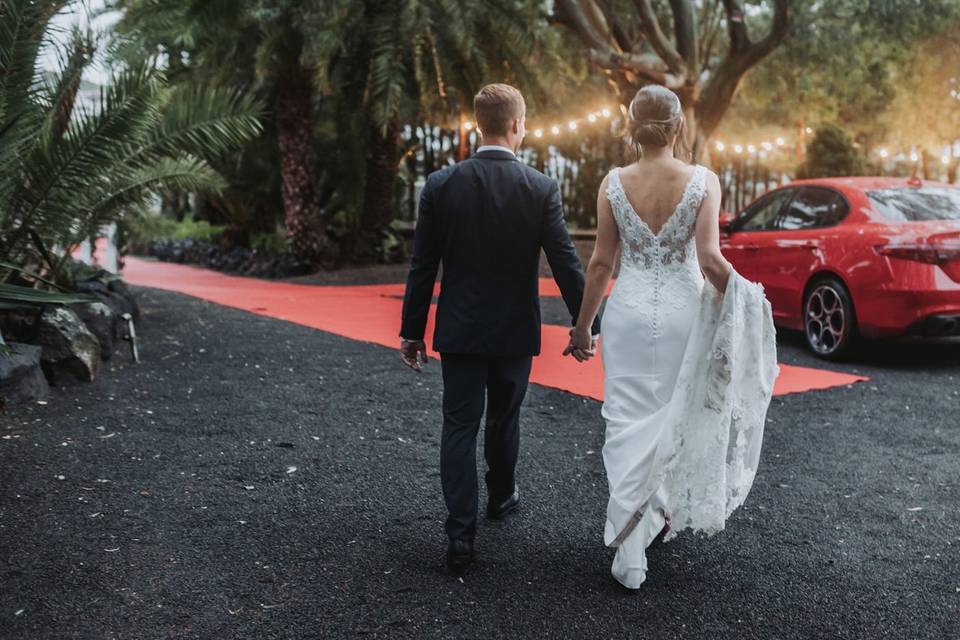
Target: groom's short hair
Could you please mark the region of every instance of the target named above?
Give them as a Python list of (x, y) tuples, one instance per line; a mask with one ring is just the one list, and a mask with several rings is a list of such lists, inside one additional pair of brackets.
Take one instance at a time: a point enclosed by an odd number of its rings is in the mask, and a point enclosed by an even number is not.
[(525, 111), (525, 102), (523, 96), (515, 87), (501, 83), (487, 85), (481, 88), (474, 98), (474, 108), (477, 124), (482, 134), (487, 135), (506, 135), (512, 122), (521, 118)]

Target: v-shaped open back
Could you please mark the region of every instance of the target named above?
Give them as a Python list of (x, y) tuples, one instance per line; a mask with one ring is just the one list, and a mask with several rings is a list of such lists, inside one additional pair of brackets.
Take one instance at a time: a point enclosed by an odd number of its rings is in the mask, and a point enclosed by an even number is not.
[(624, 201), (629, 207), (631, 211), (655, 238), (659, 238), (660, 235), (673, 219), (677, 217), (679, 211), (684, 204), (689, 190), (698, 176), (698, 170), (703, 169), (698, 165), (696, 165), (685, 183), (679, 199), (670, 214), (655, 232), (649, 222), (640, 215), (638, 209), (633, 204), (625, 190), (620, 175), (621, 167), (614, 169), (611, 175), (611, 179), (615, 180), (616, 186), (620, 191)]

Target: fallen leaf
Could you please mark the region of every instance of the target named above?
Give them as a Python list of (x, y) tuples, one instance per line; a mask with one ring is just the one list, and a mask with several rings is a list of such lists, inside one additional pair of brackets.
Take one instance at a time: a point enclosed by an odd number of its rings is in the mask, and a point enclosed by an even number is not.
[(295, 473), (297, 471), (297, 467), (295, 466), (290, 466), (286, 469), (286, 473), (289, 474)]
[(255, 487), (252, 485), (245, 485), (242, 487), (246, 490), (253, 490)]

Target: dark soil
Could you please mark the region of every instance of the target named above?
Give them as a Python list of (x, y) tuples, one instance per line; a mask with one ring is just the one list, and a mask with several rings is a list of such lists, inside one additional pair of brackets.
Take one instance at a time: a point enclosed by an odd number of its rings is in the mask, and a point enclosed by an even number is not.
[[(462, 581), (445, 574), (438, 464), (440, 379), (435, 361), (422, 376), (403, 369), (393, 351), (160, 291), (142, 290), (142, 365), (135, 366), (120, 352), (94, 384), (55, 389), (46, 405), (21, 406), (0, 416), (0, 633), (3, 640), (167, 638), (258, 639), (379, 637), (388, 638), (955, 638), (960, 636), (960, 346), (956, 342), (873, 345), (856, 365), (835, 365), (872, 376), (871, 382), (773, 400), (761, 467), (747, 504), (710, 540), (687, 534), (651, 550), (649, 580), (637, 593), (620, 588), (608, 575), (612, 553), (601, 544), (607, 486), (600, 457), (603, 429), (598, 403), (555, 390), (532, 386), (523, 413), (520, 512), (503, 523), (482, 523), (478, 539), (479, 563)], [(784, 336), (780, 354), (785, 362), (813, 364), (794, 336)], [(559, 300), (545, 303), (548, 321), (567, 324)]]

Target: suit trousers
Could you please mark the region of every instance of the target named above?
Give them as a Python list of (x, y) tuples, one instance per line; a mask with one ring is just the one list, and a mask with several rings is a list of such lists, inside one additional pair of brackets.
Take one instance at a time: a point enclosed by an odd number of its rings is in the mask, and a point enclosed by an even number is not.
[(441, 443), (441, 481), (448, 514), (446, 532), (451, 539), (474, 539), (478, 507), (478, 484), (476, 462), (476, 441), (486, 402), (486, 422), (484, 442), (484, 455), (488, 470), (485, 477), (490, 502), (502, 502), (513, 493), (515, 485), (515, 467), (518, 459), (520, 407), (526, 394), (533, 356), (507, 357), (442, 353), (441, 362), (443, 385), (443, 425)]

